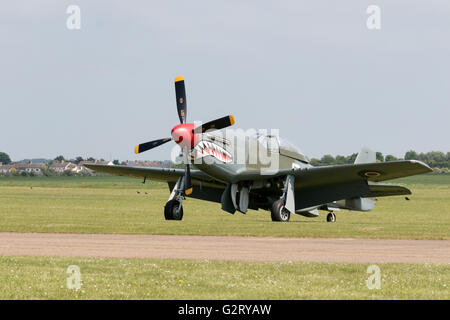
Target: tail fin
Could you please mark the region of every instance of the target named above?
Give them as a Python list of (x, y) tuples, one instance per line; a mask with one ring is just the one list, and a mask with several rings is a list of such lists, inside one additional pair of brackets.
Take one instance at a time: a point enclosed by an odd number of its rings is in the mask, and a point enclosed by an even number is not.
[[(346, 199), (345, 203), (349, 208), (353, 208), (353, 210), (364, 211), (369, 211), (373, 209), (376, 203), (374, 199), (360, 197), (362, 198)], [(376, 153), (368, 148), (363, 147), (358, 154), (355, 160), (354, 164), (361, 163), (372, 163), (376, 162)]]
[(368, 148), (364, 147), (363, 147), (357, 156), (354, 163), (356, 164), (359, 163), (372, 163), (376, 162), (376, 153)]

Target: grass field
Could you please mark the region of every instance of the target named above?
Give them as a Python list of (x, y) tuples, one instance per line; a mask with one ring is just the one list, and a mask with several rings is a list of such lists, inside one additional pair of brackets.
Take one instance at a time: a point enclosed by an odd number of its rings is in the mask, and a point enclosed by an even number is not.
[(349, 212), (344, 210), (337, 213), (337, 223), (332, 224), (325, 222), (325, 212), (318, 218), (310, 218), (294, 215), (289, 223), (272, 223), (268, 211), (250, 211), (245, 215), (238, 213), (231, 215), (222, 211), (219, 204), (192, 199), (184, 202), (184, 221), (165, 221), (163, 215), (163, 208), (168, 196), (168, 187), (162, 183), (148, 182), (144, 185), (137, 179), (118, 177), (17, 177), (0, 177), (0, 231), (24, 232), (104, 233), (165, 234), (204, 235), (232, 235), (294, 237), (348, 237), (381, 238), (442, 239), (450, 239), (450, 175), (422, 175), (401, 179), (392, 182), (404, 184), (412, 189), (411, 201), (407, 201), (402, 197), (392, 197), (380, 198), (374, 210), (370, 212)]
[[(381, 277), (381, 288), (369, 290), (366, 285), (368, 264), (324, 263), (251, 263), (181, 260), (131, 259), (104, 259), (36, 257), (0, 257), (0, 299), (450, 299), (450, 265), (400, 264), (379, 264)], [(79, 291), (66, 288), (67, 270), (69, 265), (77, 265), (80, 269), (82, 285)]]
[[(23, 232), (104, 233), (273, 236), (284, 237), (348, 237), (383, 238), (450, 239), (450, 175), (424, 175), (392, 181), (412, 188), (411, 201), (405, 201), (403, 197), (380, 198), (374, 211), (368, 213), (339, 211), (337, 223), (326, 223), (324, 215), (314, 220), (295, 215), (290, 223), (272, 223), (267, 211), (250, 211), (247, 215), (239, 214), (231, 215), (219, 210), (221, 205), (192, 199), (184, 202), (184, 221), (164, 221), (162, 210), (168, 196), (168, 187), (161, 183), (148, 183), (144, 185), (135, 179), (118, 177), (13, 177), (0, 177), (0, 231)], [(369, 290), (366, 285), (368, 264), (344, 263), (260, 263), (185, 260), (177, 259), (118, 259), (0, 256), (0, 299), (450, 299), (450, 264), (437, 265), (421, 264), (378, 264), (381, 270), (381, 289)], [(77, 291), (66, 288), (67, 271), (68, 265), (78, 265), (81, 270), (82, 288)]]

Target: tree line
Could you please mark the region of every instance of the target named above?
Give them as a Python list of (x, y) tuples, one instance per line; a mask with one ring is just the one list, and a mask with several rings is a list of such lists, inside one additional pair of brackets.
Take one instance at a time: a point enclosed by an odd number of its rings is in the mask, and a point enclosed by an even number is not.
[[(390, 154), (385, 156), (380, 152), (376, 152), (376, 160), (379, 162), (386, 162), (400, 160), (418, 160), (424, 162), (432, 168), (450, 168), (450, 152), (445, 153), (440, 151), (433, 151), (425, 153), (418, 153), (413, 150), (409, 150), (411, 151), (406, 152), (403, 158), (398, 158)], [(324, 155), (321, 159), (312, 158), (310, 163), (315, 166), (335, 165), (340, 164), (349, 164), (354, 163), (358, 153), (353, 153), (352, 155), (346, 156), (338, 155), (335, 157), (329, 154)]]
[[(406, 152), (403, 158), (398, 158), (390, 154), (384, 155), (380, 152), (376, 152), (376, 160), (380, 162), (384, 162), (400, 160), (418, 160), (423, 162), (433, 168), (450, 169), (450, 152), (445, 153), (440, 151), (432, 151), (425, 153), (417, 153), (414, 149)], [(312, 158), (310, 163), (315, 166), (319, 166), (343, 164), (349, 164), (354, 163), (358, 153), (354, 153), (348, 156), (336, 155), (335, 157), (329, 154), (324, 155), (320, 159)], [(0, 162), (5, 165), (11, 163), (11, 158), (6, 152), (0, 152)], [(83, 159), (82, 157), (78, 157), (71, 161), (77, 164), (83, 160), (89, 161), (94, 161), (94, 158)], [(50, 161), (49, 165), (54, 161), (68, 161), (62, 156), (58, 156), (54, 160)], [(113, 164), (119, 164), (119, 160), (114, 160)], [(102, 158), (100, 161), (104, 161)]]

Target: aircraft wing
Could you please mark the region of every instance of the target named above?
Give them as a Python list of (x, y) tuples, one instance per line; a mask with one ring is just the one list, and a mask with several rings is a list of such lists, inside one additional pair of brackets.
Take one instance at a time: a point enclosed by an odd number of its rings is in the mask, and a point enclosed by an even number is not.
[[(136, 178), (143, 178), (156, 181), (167, 182), (171, 192), (174, 187), (178, 178), (185, 175), (184, 169), (172, 169), (153, 167), (134, 167), (130, 166), (108, 165), (84, 164), (88, 168), (100, 172), (121, 176), (128, 176)], [(221, 203), (221, 196), (225, 186), (223, 183), (216, 181), (201, 171), (199, 170), (191, 170), (191, 175), (193, 187), (193, 193), (189, 195), (189, 197)]]
[(367, 163), (318, 167), (311, 167), (313, 168), (291, 170), (291, 174), (295, 175), (295, 199), (296, 209), (300, 209), (344, 199), (359, 197), (370, 197), (386, 195), (391, 195), (408, 194), (406, 188), (395, 186), (369, 185), (368, 182), (376, 182), (430, 172), (432, 171), (427, 165), (419, 161), (410, 160), (402, 161)]
[[(145, 178), (151, 180), (165, 182), (176, 182), (180, 176), (184, 176), (186, 170), (182, 169), (165, 168), (153, 167), (139, 167), (115, 165), (106, 165), (88, 164), (83, 165), (92, 170), (109, 174), (121, 176), (128, 176), (136, 178)], [(193, 180), (202, 181), (211, 181), (212, 179), (201, 171), (199, 170), (191, 170), (191, 176)]]
[(314, 167), (301, 170), (295, 170), (295, 186), (299, 185), (303, 187), (320, 187), (325, 185), (345, 183), (355, 181), (364, 181), (377, 182), (415, 175), (425, 173), (432, 172), (431, 168), (422, 162), (413, 160), (403, 160), (399, 161), (368, 163)]

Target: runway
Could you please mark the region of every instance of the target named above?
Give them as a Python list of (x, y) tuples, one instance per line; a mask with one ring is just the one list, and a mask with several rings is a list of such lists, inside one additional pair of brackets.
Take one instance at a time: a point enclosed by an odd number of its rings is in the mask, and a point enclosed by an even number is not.
[(291, 261), (318, 262), (379, 263), (450, 263), (450, 240), (415, 240), (369, 239), (320, 238), (278, 238), (223, 236), (136, 235), (96, 234), (60, 234), (38, 233), (0, 233), (0, 255), (63, 256), (69, 257), (130, 258), (174, 258), (211, 260), (285, 262)]

